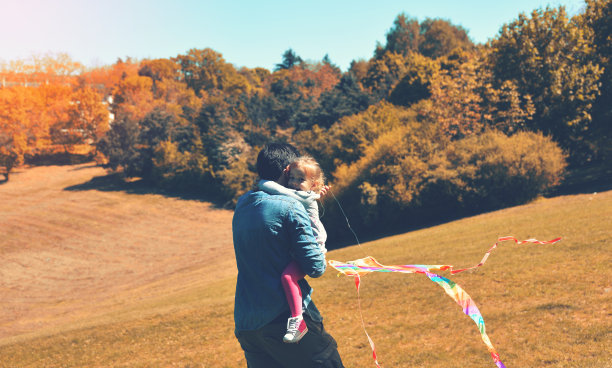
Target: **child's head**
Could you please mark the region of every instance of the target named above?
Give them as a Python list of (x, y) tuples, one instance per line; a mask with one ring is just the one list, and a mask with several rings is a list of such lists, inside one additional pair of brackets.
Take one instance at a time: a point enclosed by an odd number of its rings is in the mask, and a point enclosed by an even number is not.
[(288, 187), (292, 189), (306, 191), (313, 191), (317, 193), (324, 187), (324, 176), (318, 163), (312, 157), (306, 156), (301, 156), (295, 160), (289, 165), (288, 182)]

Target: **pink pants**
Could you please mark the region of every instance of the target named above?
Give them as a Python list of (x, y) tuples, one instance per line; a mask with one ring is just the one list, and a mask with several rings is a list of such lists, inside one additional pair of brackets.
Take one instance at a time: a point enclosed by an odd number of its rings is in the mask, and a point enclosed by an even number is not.
[(296, 261), (291, 261), (282, 273), (281, 280), (291, 312), (291, 316), (294, 317), (302, 315), (302, 297), (301, 290), (298, 284), (298, 280), (302, 279), (305, 275), (300, 268)]

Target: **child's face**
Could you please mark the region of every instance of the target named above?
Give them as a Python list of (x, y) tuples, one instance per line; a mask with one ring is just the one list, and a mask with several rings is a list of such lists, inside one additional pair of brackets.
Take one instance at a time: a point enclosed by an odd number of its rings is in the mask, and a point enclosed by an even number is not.
[(297, 190), (308, 191), (312, 189), (312, 185), (310, 181), (307, 176), (306, 172), (302, 168), (298, 167), (293, 167), (289, 172), (288, 187)]

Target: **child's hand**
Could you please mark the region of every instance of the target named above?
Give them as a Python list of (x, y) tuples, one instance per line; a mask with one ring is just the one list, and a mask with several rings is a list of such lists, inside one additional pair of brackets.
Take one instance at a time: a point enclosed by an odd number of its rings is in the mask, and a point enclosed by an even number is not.
[(326, 195), (330, 188), (330, 186), (326, 185), (325, 184), (319, 192), (319, 194), (322, 198), (323, 197)]

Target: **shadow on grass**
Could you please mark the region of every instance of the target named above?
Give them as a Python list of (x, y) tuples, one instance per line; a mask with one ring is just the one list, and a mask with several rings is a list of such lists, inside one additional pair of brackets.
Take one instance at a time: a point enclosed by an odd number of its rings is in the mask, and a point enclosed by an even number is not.
[(559, 310), (570, 310), (575, 309), (577, 308), (571, 305), (558, 303), (544, 303), (546, 304), (542, 304), (535, 307), (536, 310), (546, 311)]
[(611, 164), (602, 163), (598, 164), (593, 164), (569, 169), (561, 185), (548, 193), (546, 196), (551, 197), (562, 195), (582, 194), (612, 190), (612, 168)]
[(40, 154), (25, 157), (26, 164), (34, 166), (63, 166), (76, 165), (86, 163), (92, 161), (94, 155), (90, 154), (78, 154), (66, 152), (58, 152), (54, 153), (50, 153)]
[[(97, 176), (84, 183), (71, 186), (64, 188), (65, 191), (83, 191), (94, 190), (108, 192), (121, 192), (138, 195), (153, 194), (161, 195), (168, 198), (176, 198), (186, 200), (193, 200), (210, 203), (216, 208), (221, 209), (228, 209), (222, 202), (207, 193), (192, 191), (178, 191), (166, 190), (152, 185), (141, 179), (127, 181), (121, 173), (112, 173), (107, 175)], [(93, 164), (91, 166), (75, 168), (74, 170), (80, 170), (97, 166)]]
[(90, 162), (90, 164), (88, 165), (79, 166), (74, 168), (70, 169), (70, 171), (79, 171), (81, 170), (95, 168), (101, 166), (94, 162)]

